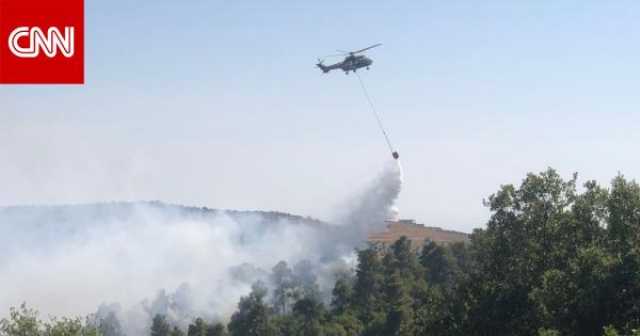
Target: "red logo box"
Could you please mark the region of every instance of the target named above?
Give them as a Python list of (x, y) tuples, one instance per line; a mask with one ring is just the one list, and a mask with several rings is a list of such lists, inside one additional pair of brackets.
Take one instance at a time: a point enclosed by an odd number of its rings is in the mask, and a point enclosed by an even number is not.
[(0, 0), (0, 84), (84, 84), (84, 0)]

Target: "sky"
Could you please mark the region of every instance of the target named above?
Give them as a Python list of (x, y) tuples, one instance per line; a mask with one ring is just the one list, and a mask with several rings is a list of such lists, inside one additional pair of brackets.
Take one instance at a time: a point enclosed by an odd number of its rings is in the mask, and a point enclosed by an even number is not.
[(539, 172), (551, 166), (567, 179), (577, 171), (582, 182), (594, 179), (605, 185), (619, 172), (632, 179), (639, 175), (637, 89), (640, 85), (640, 3), (629, 1), (482, 1), (326, 1), (320, 2), (266, 1), (104, 1), (86, 0), (86, 84), (82, 86), (0, 86), (0, 205), (49, 204), (150, 200), (218, 208), (278, 210), (330, 220), (350, 196), (367, 185), (383, 168), (390, 155), (355, 76), (336, 72), (323, 74), (315, 66), (317, 58), (339, 49), (356, 50), (378, 42), (384, 44), (366, 53), (374, 62), (370, 70), (360, 73), (401, 158), (405, 181), (398, 205), (400, 215), (425, 224), (469, 232), (483, 226), (490, 214), (481, 202), (505, 183), (520, 183), (527, 172)]

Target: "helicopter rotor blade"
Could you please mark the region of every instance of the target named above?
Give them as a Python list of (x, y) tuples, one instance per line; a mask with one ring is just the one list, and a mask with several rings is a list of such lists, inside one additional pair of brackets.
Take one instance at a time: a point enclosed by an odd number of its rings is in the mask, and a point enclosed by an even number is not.
[(337, 57), (345, 56), (347, 54), (330, 54), (332, 55), (327, 55), (322, 57), (322, 58)]
[(340, 54), (334, 54), (323, 56), (322, 59), (334, 57), (343, 57), (349, 55), (353, 56), (354, 55), (365, 51), (382, 45), (383, 44), (379, 43), (373, 45), (366, 48), (355, 51), (351, 51), (337, 50)]
[(375, 44), (366, 48), (351, 52), (351, 54), (353, 54), (360, 53), (365, 51), (382, 45), (381, 43), (377, 43), (379, 44)]

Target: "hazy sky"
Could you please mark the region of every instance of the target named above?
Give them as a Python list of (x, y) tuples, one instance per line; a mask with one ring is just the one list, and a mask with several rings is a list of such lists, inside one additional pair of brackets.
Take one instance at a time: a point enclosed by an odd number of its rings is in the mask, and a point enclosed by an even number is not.
[(619, 171), (635, 179), (640, 169), (637, 101), (640, 84), (640, 3), (632, 1), (530, 1), (400, 1), (377, 3), (370, 1), (108, 1), (86, 0), (86, 86), (0, 86), (0, 205), (68, 203), (120, 200), (157, 200), (218, 208), (271, 209), (330, 219), (343, 201), (377, 175), (390, 156), (355, 77), (336, 72), (324, 75), (314, 66), (317, 57), (342, 49), (359, 49), (378, 42), (385, 44), (367, 54), (375, 61), (371, 70), (361, 73), (403, 161), (405, 181), (399, 204), (401, 215), (427, 224), (467, 231), (482, 225), (488, 216), (481, 199), (496, 191), (500, 184), (518, 183), (528, 171), (538, 172), (551, 165), (567, 178), (575, 171), (584, 179), (596, 179), (605, 185)]

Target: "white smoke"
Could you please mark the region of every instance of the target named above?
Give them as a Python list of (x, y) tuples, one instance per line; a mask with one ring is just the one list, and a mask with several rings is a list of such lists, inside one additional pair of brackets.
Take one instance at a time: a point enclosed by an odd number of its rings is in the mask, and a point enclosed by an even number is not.
[(341, 232), (340, 242), (352, 247), (360, 244), (367, 235), (373, 231), (379, 231), (385, 229), (385, 221), (397, 219), (399, 211), (395, 204), (401, 190), (402, 184), (402, 170), (399, 160), (394, 160), (389, 162), (384, 168), (381, 174), (365, 189), (356, 195), (351, 201), (347, 202), (346, 211), (341, 217), (336, 220), (340, 225), (339, 228)]
[(48, 208), (38, 207), (0, 208), (0, 316), (7, 314), (9, 307), (25, 302), (46, 315), (86, 315), (95, 312), (99, 305), (98, 316), (114, 312), (129, 335), (145, 334), (153, 314), (161, 313), (180, 324), (187, 323), (196, 316), (212, 319), (226, 319), (234, 310), (240, 297), (248, 293), (253, 281), (266, 278), (267, 272), (281, 259), (292, 265), (303, 259), (309, 260), (316, 268), (321, 287), (328, 288), (332, 286), (331, 274), (345, 265), (343, 261), (364, 241), (370, 232), (383, 229), (385, 220), (392, 216), (395, 202), (400, 191), (403, 176), (398, 162), (394, 161), (366, 188), (349, 202), (336, 224), (330, 226), (293, 217), (271, 218), (265, 213), (243, 214), (224, 212), (208, 213), (195, 208), (172, 207), (154, 203), (92, 205)]

